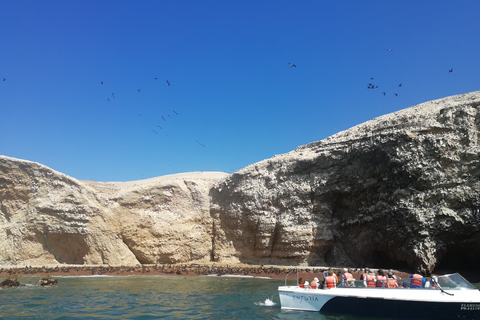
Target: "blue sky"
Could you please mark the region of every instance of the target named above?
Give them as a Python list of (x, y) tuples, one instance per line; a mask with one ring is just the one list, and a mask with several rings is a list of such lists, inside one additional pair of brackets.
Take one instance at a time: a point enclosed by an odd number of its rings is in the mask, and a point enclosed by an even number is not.
[[(378, 116), (441, 97), (480, 90), (480, 2), (476, 1), (212, 1), (33, 1), (0, 1), (0, 105), (1, 119), (0, 154), (41, 163), (80, 180), (107, 181), (129, 181), (188, 171), (218, 171), (233, 172), (255, 162), (294, 150), (298, 146), (320, 140)], [(368, 89), (370, 83), (379, 88)]]

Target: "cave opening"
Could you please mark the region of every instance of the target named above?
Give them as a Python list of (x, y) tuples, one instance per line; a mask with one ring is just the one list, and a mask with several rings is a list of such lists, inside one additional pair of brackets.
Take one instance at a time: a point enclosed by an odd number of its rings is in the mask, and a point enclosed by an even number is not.
[(465, 250), (458, 250), (458, 246), (457, 248), (448, 249), (446, 254), (435, 268), (434, 273), (439, 274), (455, 273), (458, 272), (469, 281), (475, 283), (480, 283), (480, 274), (479, 270), (480, 260), (480, 254), (475, 250), (471, 250), (472, 248)]
[(375, 267), (386, 269), (392, 269), (404, 272), (409, 273), (412, 271), (412, 267), (408, 265), (409, 264), (405, 261), (397, 261), (393, 260), (384, 252), (376, 251), (373, 255), (373, 260), (372, 265)]

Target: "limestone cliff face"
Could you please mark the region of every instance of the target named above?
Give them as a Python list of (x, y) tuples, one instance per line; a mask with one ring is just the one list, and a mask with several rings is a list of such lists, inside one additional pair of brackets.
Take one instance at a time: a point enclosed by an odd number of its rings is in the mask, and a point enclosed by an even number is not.
[(479, 155), (480, 91), (425, 103), (374, 119), (320, 141), (299, 147), (294, 151), (253, 164), (233, 174), (206, 172), (173, 175), (132, 182), (99, 182), (79, 181), (37, 163), (0, 156), (0, 265), (89, 264), (133, 265), (139, 263), (173, 263), (211, 260), (225, 263), (234, 262), (265, 264), (340, 266), (422, 267), (431, 270), (445, 261), (480, 263), (480, 160)]
[(431, 270), (448, 255), (452, 260), (460, 257), (472, 261), (480, 261), (480, 160), (479, 155), (480, 91), (425, 103), (374, 119), (321, 141), (298, 147), (295, 151), (256, 163), (234, 173), (211, 191), (214, 226), (214, 259), (258, 263), (370, 266), (420, 267)]
[(71, 264), (95, 264), (132, 265), (140, 263), (166, 263), (185, 262), (201, 259), (210, 259), (211, 249), (211, 222), (208, 193), (211, 184), (227, 174), (221, 173), (198, 173), (168, 176), (141, 181), (120, 183), (107, 183), (79, 181), (37, 163), (0, 156), (0, 265), (40, 265), (64, 263)]

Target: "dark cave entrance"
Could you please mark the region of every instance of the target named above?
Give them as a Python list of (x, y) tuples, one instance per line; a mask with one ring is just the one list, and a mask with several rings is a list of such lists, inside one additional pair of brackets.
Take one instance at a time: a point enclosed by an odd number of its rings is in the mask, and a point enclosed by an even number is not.
[(458, 272), (463, 276), (469, 281), (475, 283), (480, 283), (480, 255), (478, 252), (478, 247), (476, 250), (472, 248), (464, 248), (460, 251), (457, 246), (457, 248), (451, 248), (436, 267), (433, 273), (441, 274), (454, 273)]

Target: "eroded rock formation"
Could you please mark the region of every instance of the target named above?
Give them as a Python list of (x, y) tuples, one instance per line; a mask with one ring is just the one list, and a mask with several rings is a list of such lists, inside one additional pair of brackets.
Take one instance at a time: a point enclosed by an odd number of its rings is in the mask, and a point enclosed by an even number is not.
[(237, 262), (259, 264), (346, 266), (419, 267), (432, 271), (441, 261), (480, 262), (480, 163), (479, 159), (480, 91), (425, 103), (374, 119), (320, 141), (299, 147), (294, 151), (253, 164), (232, 174), (208, 172), (173, 175), (132, 182), (99, 182), (79, 181), (37, 163), (0, 156), (0, 265), (89, 264), (123, 265), (188, 262), (212, 260), (224, 263)]
[(228, 174), (211, 172), (188, 173), (130, 182), (93, 182), (77, 180), (37, 163), (0, 156), (0, 265), (41, 265), (62, 263), (71, 264), (93, 264), (134, 265), (140, 263), (174, 263), (211, 259), (211, 222), (208, 193), (212, 184)]
[(321, 141), (299, 147), (294, 151), (256, 163), (236, 172), (212, 190), (212, 215), (215, 220), (214, 258), (219, 261), (230, 260), (251, 263), (370, 266), (374, 265), (420, 267), (431, 271), (449, 252), (472, 262), (480, 260), (480, 164), (479, 159), (480, 91), (425, 103), (371, 120)]

